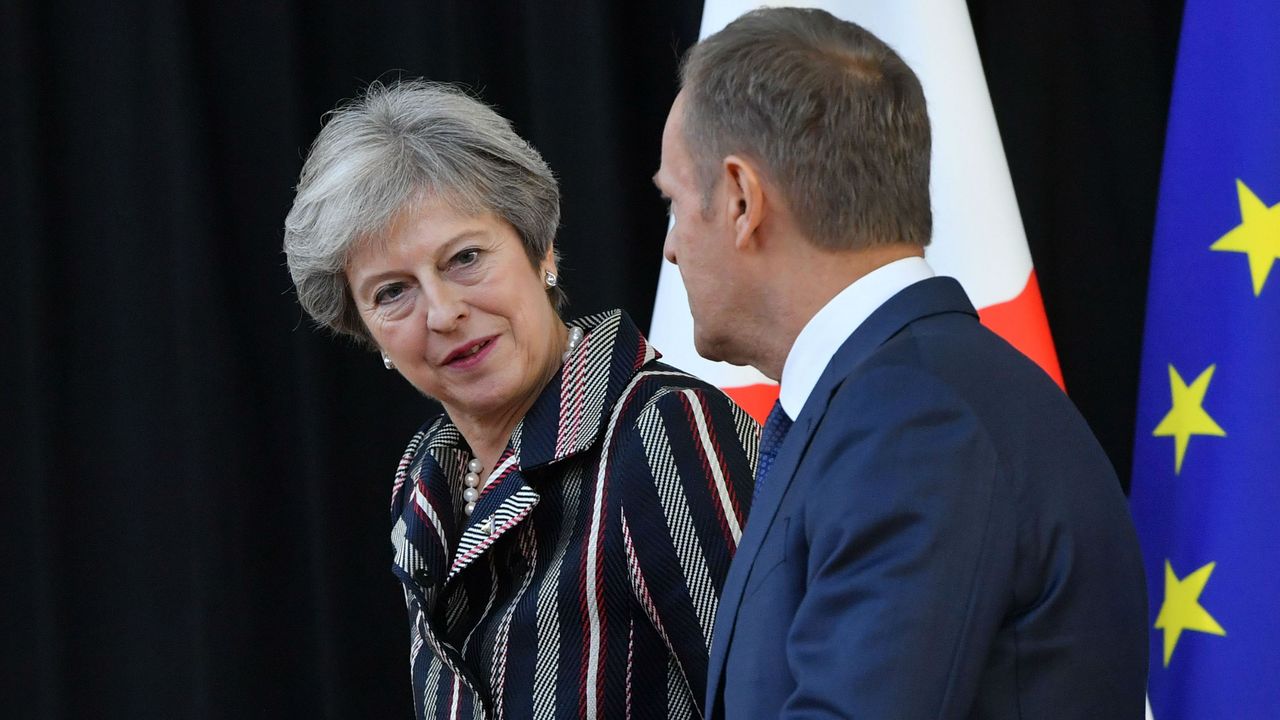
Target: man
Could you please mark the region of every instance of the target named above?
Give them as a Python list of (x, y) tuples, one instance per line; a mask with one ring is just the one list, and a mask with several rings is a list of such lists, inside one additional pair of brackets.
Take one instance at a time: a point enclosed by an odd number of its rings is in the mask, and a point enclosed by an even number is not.
[(1143, 716), (1146, 660), (1146, 602), (1139, 549), (1118, 480), (1102, 450), (1072, 404), (1039, 368), (981, 325), (958, 282), (934, 275), (922, 257), (932, 229), (928, 192), (930, 137), (923, 92), (914, 74), (891, 49), (862, 28), (819, 11), (772, 9), (747, 14), (690, 51), (664, 133), (658, 186), (670, 200), (673, 220), (664, 254), (681, 269), (694, 319), (696, 349), (707, 358), (752, 365), (781, 383), (781, 398), (763, 432), (755, 502), (719, 607), (712, 645), (707, 705), (711, 718), (1139, 718)]

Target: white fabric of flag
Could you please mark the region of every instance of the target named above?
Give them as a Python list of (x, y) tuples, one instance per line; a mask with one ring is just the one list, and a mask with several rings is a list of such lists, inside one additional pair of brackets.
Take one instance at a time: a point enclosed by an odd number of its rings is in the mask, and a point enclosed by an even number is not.
[[(933, 137), (931, 188), (934, 234), (925, 256), (937, 274), (957, 277), (974, 303), (984, 323), (1040, 364), (1061, 386), (1062, 382), (1026, 239), (966, 5), (958, 0), (834, 0), (826, 2), (765, 3), (820, 8), (863, 26), (893, 47), (920, 78), (928, 105)], [(761, 420), (776, 394), (772, 382), (753, 369), (710, 362), (697, 355), (693, 343), (693, 328), (685, 291), (676, 266), (663, 262), (649, 338), (668, 362), (724, 388)], [(761, 3), (738, 0), (706, 0), (700, 36), (708, 36)]]

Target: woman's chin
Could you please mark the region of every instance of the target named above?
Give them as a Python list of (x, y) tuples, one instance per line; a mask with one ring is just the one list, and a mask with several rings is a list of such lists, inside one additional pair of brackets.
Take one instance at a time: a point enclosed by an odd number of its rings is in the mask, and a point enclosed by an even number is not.
[(504, 351), (510, 348), (496, 347), (474, 364), (453, 372), (446, 368), (443, 379), (447, 381), (440, 398), (451, 416), (456, 419), (457, 415), (478, 419), (492, 418), (494, 423), (503, 424), (513, 417), (522, 416), (545, 387), (547, 379), (543, 373), (531, 372), (534, 364), (528, 358), (512, 357), (513, 353)]
[(452, 417), (491, 418), (507, 415), (515, 408), (521, 405), (522, 394), (506, 383), (494, 382), (498, 378), (487, 378), (452, 388), (449, 394), (451, 401), (440, 400)]

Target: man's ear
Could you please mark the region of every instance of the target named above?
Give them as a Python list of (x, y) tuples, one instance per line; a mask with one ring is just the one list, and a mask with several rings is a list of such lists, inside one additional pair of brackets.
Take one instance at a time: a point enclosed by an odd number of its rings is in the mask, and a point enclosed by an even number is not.
[(757, 232), (763, 221), (766, 210), (764, 189), (761, 176), (752, 162), (740, 156), (730, 155), (723, 160), (723, 168), (725, 175), (727, 194), (725, 199), (728, 216), (734, 227), (734, 243), (736, 248), (743, 249), (758, 244), (759, 240)]

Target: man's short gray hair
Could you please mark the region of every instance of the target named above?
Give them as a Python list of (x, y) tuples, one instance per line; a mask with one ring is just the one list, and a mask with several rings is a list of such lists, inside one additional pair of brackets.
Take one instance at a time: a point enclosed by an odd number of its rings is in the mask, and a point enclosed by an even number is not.
[(751, 11), (691, 48), (681, 67), (685, 135), (708, 206), (724, 158), (737, 153), (762, 164), (764, 173), (778, 187), (808, 239), (821, 248), (856, 249), (896, 243), (928, 245), (932, 221), (929, 197), (930, 131), (924, 95), (917, 77), (892, 49), (864, 28), (820, 10), (776, 8)]
[[(389, 85), (374, 83), (359, 98), (331, 112), (310, 150), (303, 167), (294, 202), (285, 222), (284, 251), (301, 306), (319, 324), (372, 345), (372, 340), (352, 300), (344, 271), (353, 250), (383, 234), (397, 214), (429, 193), (438, 197), (460, 213), (471, 214), (490, 212), (510, 223), (520, 236), (531, 264), (536, 268), (553, 244), (560, 216), (560, 196), (556, 179), (538, 152), (514, 132), (509, 121), (456, 87), (422, 81), (404, 81)], [(563, 291), (554, 287), (549, 293), (557, 312), (564, 303)]]

